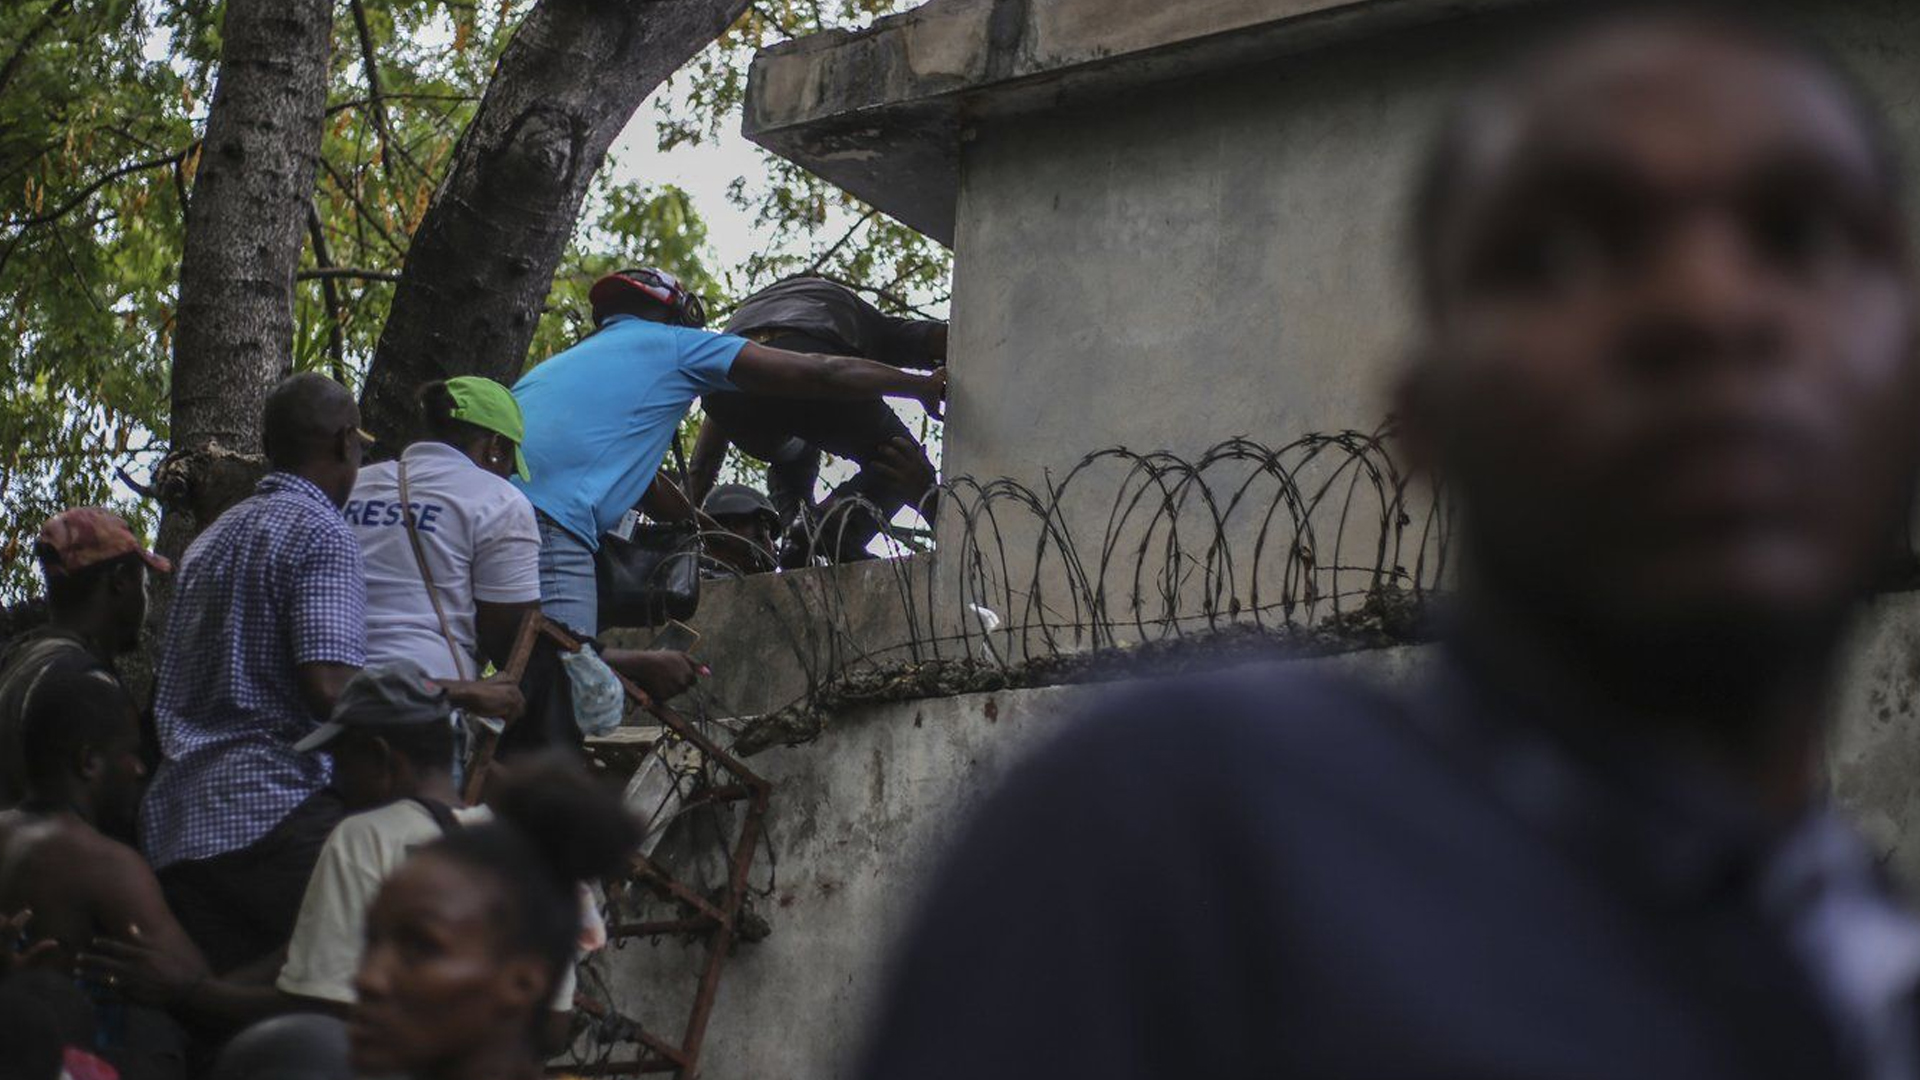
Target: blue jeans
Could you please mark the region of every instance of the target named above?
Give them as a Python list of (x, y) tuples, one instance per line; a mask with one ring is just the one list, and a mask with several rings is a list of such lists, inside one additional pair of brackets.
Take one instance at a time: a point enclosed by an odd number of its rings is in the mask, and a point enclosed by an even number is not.
[(592, 637), (597, 635), (597, 582), (593, 552), (580, 539), (542, 513), (536, 513), (540, 539), (539, 570), (542, 610), (545, 615), (581, 636)]

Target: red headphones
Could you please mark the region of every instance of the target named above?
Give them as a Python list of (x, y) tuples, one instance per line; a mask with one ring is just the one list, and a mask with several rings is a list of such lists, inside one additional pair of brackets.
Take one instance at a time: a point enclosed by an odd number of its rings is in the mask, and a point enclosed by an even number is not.
[(626, 268), (597, 280), (588, 293), (596, 326), (618, 312), (616, 306), (622, 296), (630, 296), (635, 291), (660, 303), (668, 309), (675, 324), (695, 328), (705, 327), (707, 319), (703, 301), (684, 287), (671, 273), (654, 268)]

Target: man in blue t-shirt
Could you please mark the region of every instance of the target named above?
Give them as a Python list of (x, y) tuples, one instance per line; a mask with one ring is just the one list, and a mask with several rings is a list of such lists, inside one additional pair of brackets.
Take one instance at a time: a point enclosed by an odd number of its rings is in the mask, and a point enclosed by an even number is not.
[[(704, 305), (669, 273), (655, 269), (629, 269), (602, 278), (589, 292), (597, 332), (527, 372), (513, 388), (527, 423), (523, 450), (532, 478), (518, 482), (537, 512), (541, 536), (541, 602), (546, 615), (590, 637), (599, 631), (593, 557), (601, 536), (649, 493), (669, 445), (692, 402), (706, 392), (736, 390), (789, 397), (848, 400), (902, 397), (917, 399), (938, 416), (947, 389), (944, 369), (921, 374), (862, 359), (787, 352), (704, 330)], [(691, 505), (664, 493), (649, 499), (649, 511), (671, 517), (691, 516)]]

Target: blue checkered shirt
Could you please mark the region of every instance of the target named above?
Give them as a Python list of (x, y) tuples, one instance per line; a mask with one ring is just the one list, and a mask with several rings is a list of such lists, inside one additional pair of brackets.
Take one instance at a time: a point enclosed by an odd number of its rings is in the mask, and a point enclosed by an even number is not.
[(260, 481), (254, 494), (224, 513), (187, 549), (178, 573), (158, 677), (155, 717), (163, 759), (144, 801), (141, 834), (146, 853), (155, 868), (238, 850), (255, 843), (330, 779), (330, 764), (323, 755), (297, 753), (292, 745), (321, 722), (301, 699), (295, 669), (302, 663), (365, 664), (365, 590), (359, 543), (337, 508), (319, 487), (296, 475), (275, 471)]

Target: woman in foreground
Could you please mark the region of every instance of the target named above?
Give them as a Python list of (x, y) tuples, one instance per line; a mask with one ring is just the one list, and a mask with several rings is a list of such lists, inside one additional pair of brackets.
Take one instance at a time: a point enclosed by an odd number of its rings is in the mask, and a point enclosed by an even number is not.
[(495, 822), (458, 830), (421, 849), (383, 886), (368, 915), (367, 943), (355, 984), (358, 998), (349, 1023), (352, 1063), (360, 1075), (402, 1075), (419, 1080), (533, 1080), (543, 1074), (542, 1032), (556, 981), (572, 958), (580, 926), (578, 882), (621, 871), (642, 834), (615, 794), (598, 786), (575, 766), (528, 762), (494, 798)]

